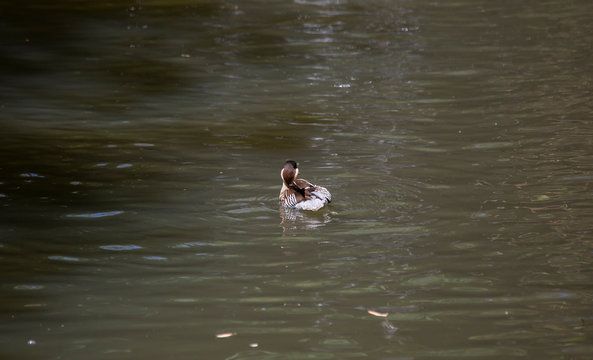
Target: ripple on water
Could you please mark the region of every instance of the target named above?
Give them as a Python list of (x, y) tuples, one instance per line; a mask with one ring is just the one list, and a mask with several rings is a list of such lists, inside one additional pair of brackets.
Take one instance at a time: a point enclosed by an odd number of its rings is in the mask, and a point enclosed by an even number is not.
[(236, 353), (228, 358), (230, 359), (261, 360), (274, 360), (297, 359), (326, 360), (349, 357), (363, 357), (362, 355), (350, 352), (347, 354), (337, 354), (334, 352), (312, 352), (308, 353), (292, 352), (284, 352), (262, 351), (250, 349)]
[(101, 218), (119, 215), (125, 212), (123, 211), (109, 211), (105, 212), (88, 213), (70, 214), (66, 215), (66, 217), (71, 218), (85, 218), (89, 219), (94, 218)]
[(20, 175), (21, 177), (30, 178), (44, 178), (45, 176), (37, 174), (38, 173), (21, 173)]
[(457, 358), (466, 358), (489, 357), (507, 357), (526, 356), (527, 352), (523, 349), (510, 347), (501, 347), (492, 348), (488, 347), (470, 347), (455, 349), (434, 351), (432, 350), (427, 350), (419, 352), (421, 356), (432, 357)]
[(179, 244), (172, 246), (175, 248), (188, 248), (195, 247), (210, 246), (214, 246), (217, 244), (199, 241), (194, 241), (192, 242), (187, 242)]
[(17, 290), (39, 290), (44, 288), (44, 286), (40, 285), (24, 284), (20, 284), (22, 285), (18, 285), (14, 286), (14, 289)]
[(496, 149), (500, 148), (509, 147), (513, 145), (513, 143), (511, 142), (487, 142), (483, 143), (476, 143), (468, 146), (464, 146), (463, 149), (466, 150), (477, 149), (481, 150)]
[(49, 256), (48, 259), (51, 260), (61, 261), (72, 262), (77, 262), (81, 261), (81, 259), (76, 257), (61, 256), (57, 255), (58, 256)]
[(129, 251), (133, 250), (142, 249), (142, 247), (137, 245), (129, 244), (131, 245), (104, 245), (99, 247), (104, 250), (115, 251)]
[(157, 256), (144, 256), (144, 259), (154, 261), (165, 261), (169, 259), (167, 257)]

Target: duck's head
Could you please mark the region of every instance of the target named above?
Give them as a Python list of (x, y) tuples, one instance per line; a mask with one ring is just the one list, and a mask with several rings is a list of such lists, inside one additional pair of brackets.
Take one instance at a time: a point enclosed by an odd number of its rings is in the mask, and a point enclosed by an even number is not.
[(296, 179), (298, 175), (298, 165), (295, 161), (291, 160), (287, 160), (284, 165), (283, 169), (281, 171), (281, 177), (283, 180), (285, 184), (289, 185), (293, 184), (294, 180), (296, 180)]

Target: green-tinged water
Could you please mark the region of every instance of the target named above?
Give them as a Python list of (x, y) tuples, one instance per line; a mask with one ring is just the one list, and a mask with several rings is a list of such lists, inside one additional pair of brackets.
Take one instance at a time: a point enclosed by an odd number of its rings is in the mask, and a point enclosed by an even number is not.
[[(588, 1), (337, 1), (184, 1), (36, 2), (0, 3), (0, 358), (5, 359), (496, 359), (591, 359), (593, 355), (593, 5)], [(286, 159), (298, 160), (301, 176), (332, 191), (333, 203), (317, 213), (279, 210), (280, 170)]]

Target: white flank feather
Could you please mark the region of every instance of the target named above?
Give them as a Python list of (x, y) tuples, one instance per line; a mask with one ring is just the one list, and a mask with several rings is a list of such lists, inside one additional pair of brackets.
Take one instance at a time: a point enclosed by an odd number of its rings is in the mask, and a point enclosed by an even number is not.
[(294, 208), (302, 210), (316, 211), (322, 208), (330, 202), (331, 202), (331, 195), (328, 190), (322, 187), (317, 187), (316, 190), (311, 193), (311, 198), (307, 200), (297, 203)]

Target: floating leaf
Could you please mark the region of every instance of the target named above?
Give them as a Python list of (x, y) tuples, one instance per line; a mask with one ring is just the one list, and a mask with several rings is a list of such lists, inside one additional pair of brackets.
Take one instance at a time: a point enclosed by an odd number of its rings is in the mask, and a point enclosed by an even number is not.
[(372, 315), (374, 316), (381, 317), (386, 317), (390, 314), (388, 313), (383, 313), (372, 310), (368, 310), (367, 312)]
[(217, 338), (226, 338), (231, 337), (237, 334), (233, 332), (228, 332), (226, 333), (221, 333), (216, 335)]
[(550, 200), (550, 196), (544, 194), (542, 195), (536, 195), (531, 198), (532, 201), (545, 201)]

